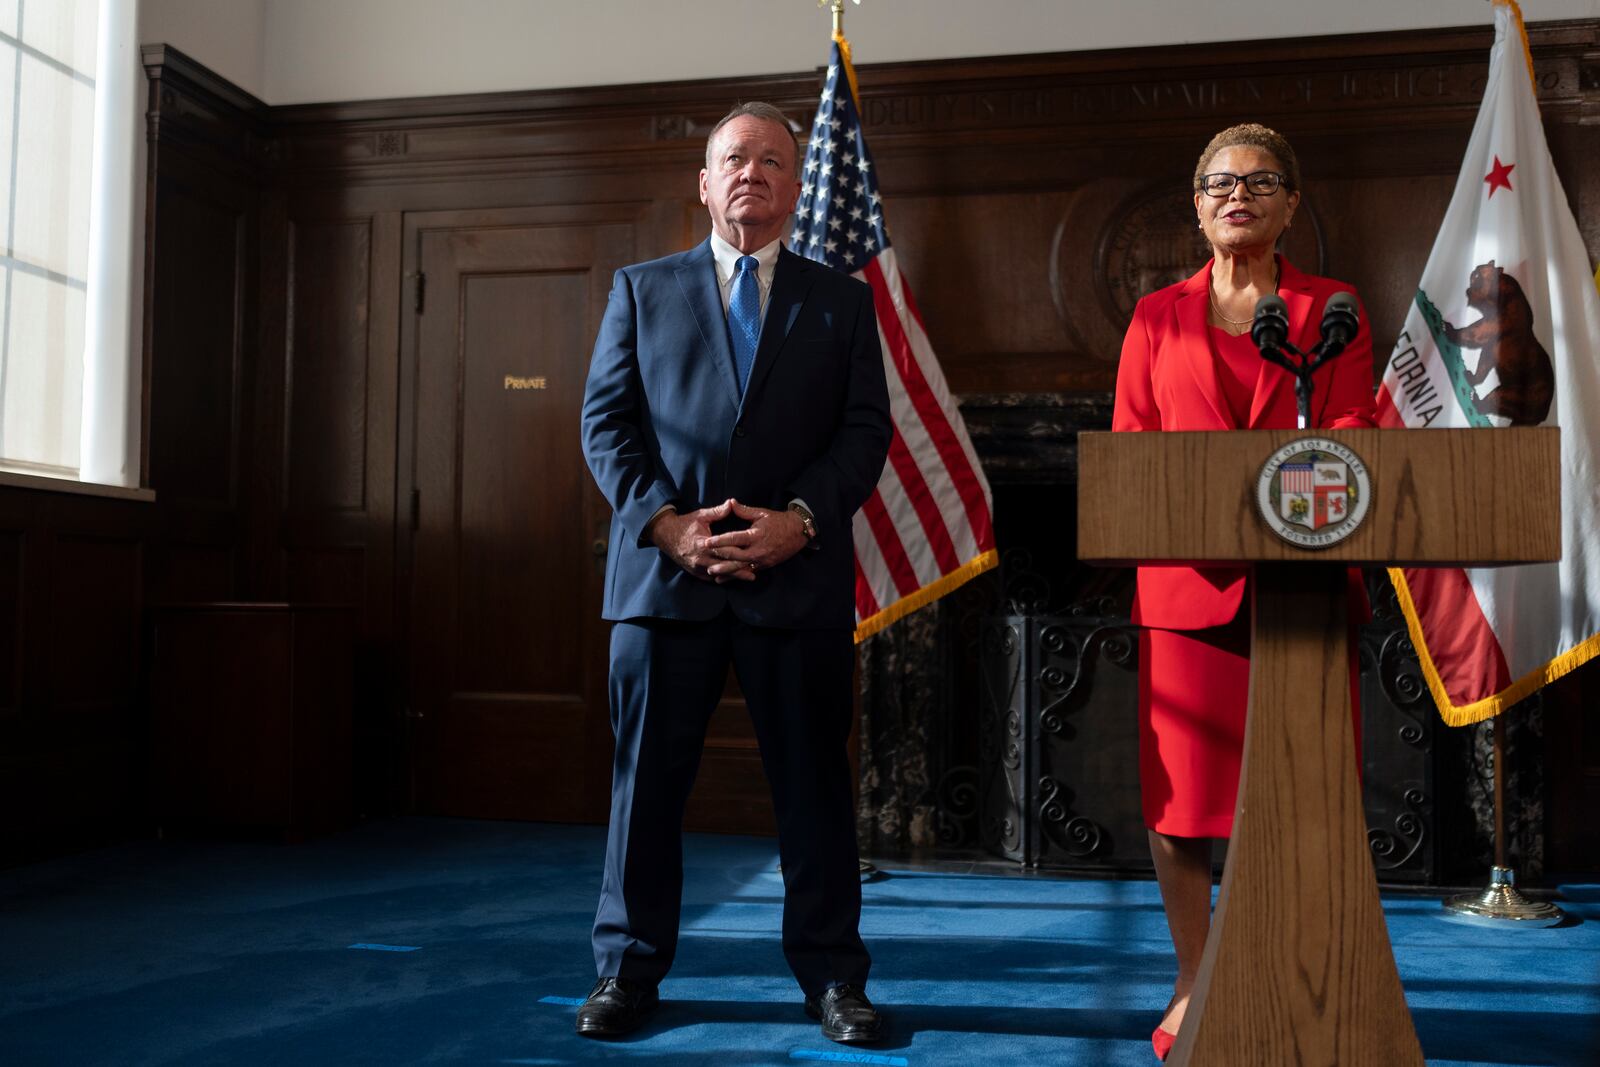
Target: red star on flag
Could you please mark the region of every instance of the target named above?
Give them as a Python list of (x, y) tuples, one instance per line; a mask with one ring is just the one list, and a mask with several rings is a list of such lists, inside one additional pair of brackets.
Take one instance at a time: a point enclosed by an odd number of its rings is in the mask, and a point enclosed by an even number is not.
[(1512, 186), (1509, 180), (1509, 174), (1517, 164), (1504, 164), (1499, 160), (1498, 155), (1494, 155), (1494, 164), (1490, 172), (1484, 179), (1489, 186), (1488, 195), (1491, 199), (1494, 193), (1500, 186), (1512, 191)]

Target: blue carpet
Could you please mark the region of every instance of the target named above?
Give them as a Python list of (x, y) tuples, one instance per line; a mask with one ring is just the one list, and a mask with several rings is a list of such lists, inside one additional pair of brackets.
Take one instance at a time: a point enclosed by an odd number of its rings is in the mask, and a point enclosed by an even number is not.
[[(648, 1029), (620, 1042), (589, 1042), (571, 1033), (572, 1006), (594, 981), (587, 938), (604, 844), (600, 828), (409, 819), (370, 825), (338, 837), (294, 846), (143, 842), (0, 873), (0, 1064), (556, 1064), (618, 1060), (635, 1066), (877, 1063), (893, 1067), (1154, 1064), (1147, 1037), (1168, 994), (1174, 964), (1154, 883), (898, 871), (866, 887), (864, 934), (876, 959), (871, 991), (889, 1020), (889, 1040), (868, 1050), (829, 1044), (803, 1015), (777, 941), (781, 888), (770, 840), (699, 835), (689, 838), (682, 945), (659, 1012)], [(1565, 928), (1503, 931), (1450, 922), (1434, 899), (1397, 897), (1384, 902), (1398, 963), (1425, 1053), (1437, 1067), (1600, 1065), (1600, 887), (1567, 887)]]

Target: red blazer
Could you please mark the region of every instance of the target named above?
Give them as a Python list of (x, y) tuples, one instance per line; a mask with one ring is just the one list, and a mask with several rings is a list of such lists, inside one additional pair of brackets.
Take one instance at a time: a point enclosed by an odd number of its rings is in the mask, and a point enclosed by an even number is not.
[[(1294, 428), (1298, 415), (1293, 375), (1263, 359), (1247, 424), (1239, 427), (1230, 411), (1218, 379), (1218, 361), (1207, 333), (1211, 261), (1191, 278), (1143, 297), (1137, 305), (1121, 351), (1112, 428), (1116, 431), (1176, 430), (1181, 431)], [(1248, 570), (1235, 567), (1144, 566), (1139, 568), (1132, 620), (1141, 625), (1180, 630), (1205, 628), (1229, 623), (1239, 611)], [(1357, 335), (1344, 352), (1313, 375), (1312, 424), (1319, 428), (1374, 427), (1373, 357), (1369, 324), (1363, 307)], [(1288, 306), (1291, 341), (1305, 351), (1318, 342), (1323, 306), (1331, 293), (1355, 290), (1343, 282), (1302, 273), (1280, 256), (1279, 294)]]

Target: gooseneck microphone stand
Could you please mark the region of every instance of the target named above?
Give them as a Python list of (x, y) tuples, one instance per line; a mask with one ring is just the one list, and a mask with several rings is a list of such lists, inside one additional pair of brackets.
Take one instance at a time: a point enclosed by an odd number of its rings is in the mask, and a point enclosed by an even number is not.
[(1330, 296), (1325, 306), (1321, 327), (1322, 340), (1308, 352), (1303, 352), (1288, 341), (1289, 324), (1286, 303), (1276, 294), (1261, 297), (1256, 306), (1250, 334), (1262, 357), (1282, 367), (1295, 377), (1298, 408), (1298, 429), (1310, 429), (1314, 372), (1342, 352), (1360, 327), (1356, 300), (1350, 293), (1340, 292)]

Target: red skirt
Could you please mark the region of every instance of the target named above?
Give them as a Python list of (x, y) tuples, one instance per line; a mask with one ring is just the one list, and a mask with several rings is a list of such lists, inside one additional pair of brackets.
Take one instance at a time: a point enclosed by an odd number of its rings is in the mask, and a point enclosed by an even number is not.
[[(1146, 827), (1171, 837), (1231, 837), (1243, 751), (1249, 684), (1250, 604), (1248, 593), (1235, 620), (1221, 627), (1188, 631), (1145, 628), (1140, 630), (1139, 704), (1141, 799)], [(1358, 623), (1366, 618), (1365, 595), (1352, 577), (1349, 650), (1351, 706), (1358, 767), (1361, 749)]]
[(1140, 633), (1139, 708), (1141, 796), (1146, 827), (1173, 837), (1230, 837), (1235, 811), (1247, 708), (1250, 637), (1249, 612), (1247, 606), (1231, 624), (1193, 632), (1143, 628)]

